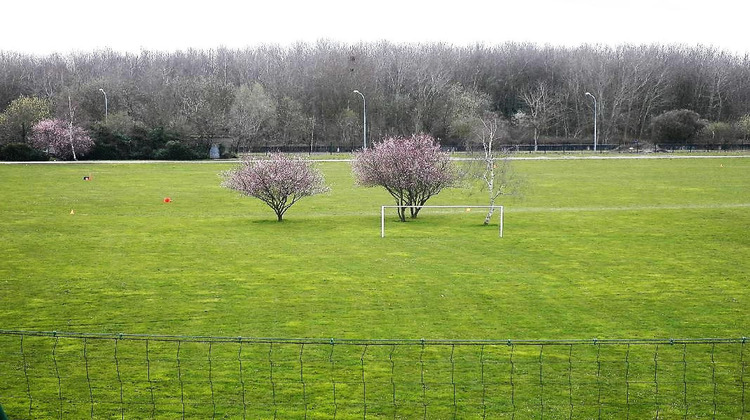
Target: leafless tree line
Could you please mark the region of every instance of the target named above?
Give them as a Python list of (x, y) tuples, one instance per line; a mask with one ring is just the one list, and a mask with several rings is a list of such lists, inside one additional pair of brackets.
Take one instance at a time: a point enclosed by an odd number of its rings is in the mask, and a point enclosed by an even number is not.
[(21, 95), (48, 98), (58, 115), (66, 115), (69, 95), (74, 103), (79, 125), (101, 124), (105, 121), (104, 90), (109, 100), (107, 123), (115, 130), (127, 125), (169, 129), (195, 138), (234, 137), (238, 148), (280, 145), (355, 148), (362, 144), (362, 98), (352, 92), (357, 89), (366, 96), (369, 141), (386, 136), (423, 132), (431, 134), (447, 146), (464, 144), (461, 120), (491, 112), (518, 126), (511, 136), (514, 141), (537, 142), (546, 139), (583, 139), (592, 136), (593, 104), (586, 91), (598, 99), (599, 138), (602, 143), (620, 143), (649, 138), (651, 118), (671, 109), (691, 109), (707, 121), (733, 123), (750, 113), (750, 58), (703, 46), (690, 47), (661, 45), (608, 47), (589, 45), (571, 48), (512, 43), (496, 45), (455, 46), (446, 44), (396, 44), (387, 42), (348, 45), (323, 40), (313, 44), (301, 43), (288, 47), (269, 45), (243, 49), (190, 50), (173, 52), (143, 51), (137, 54), (107, 50), (40, 56), (0, 51), (0, 111)]

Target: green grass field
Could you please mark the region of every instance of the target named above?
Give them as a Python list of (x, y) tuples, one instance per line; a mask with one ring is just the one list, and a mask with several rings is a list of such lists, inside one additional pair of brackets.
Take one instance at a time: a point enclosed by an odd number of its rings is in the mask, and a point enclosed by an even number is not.
[[(581, 338), (742, 336), (750, 323), (748, 279), (750, 260), (750, 159), (726, 159), (518, 161), (513, 164), (525, 181), (524, 197), (502, 200), (507, 209), (504, 239), (497, 238), (496, 227), (483, 227), (481, 210), (447, 213), (426, 209), (415, 222), (397, 223), (395, 213), (387, 216), (386, 239), (379, 236), (379, 206), (392, 203), (385, 191), (355, 187), (347, 162), (319, 163), (332, 190), (328, 195), (306, 198), (291, 209), (281, 224), (262, 203), (221, 188), (217, 174), (231, 165), (199, 164), (51, 165), (1, 166), (0, 277), (2, 284), (0, 323), (5, 329), (284, 337), (389, 338)], [(428, 204), (486, 204), (483, 191), (454, 188), (434, 197)]]
[[(272, 211), (258, 201), (219, 187), (219, 173), (233, 165), (208, 163), (0, 165), (0, 290), (0, 329), (50, 331), (263, 337), (361, 339), (540, 339), (740, 337), (750, 335), (750, 158), (725, 157), (706, 159), (613, 160), (523, 160), (512, 163), (525, 184), (523, 197), (506, 197), (505, 238), (498, 238), (497, 225), (482, 227), (483, 212), (423, 210), (419, 219), (400, 224), (394, 211), (387, 215), (386, 238), (380, 238), (380, 206), (393, 204), (385, 190), (356, 187), (347, 162), (318, 162), (332, 191), (300, 201), (278, 224)], [(446, 190), (428, 202), (432, 205), (486, 205), (485, 193), (476, 188)], [(45, 384), (54, 402), (57, 383)], [(18, 353), (16, 340), (5, 354)], [(530, 382), (539, 368), (531, 364)], [(164, 363), (173, 370), (174, 355)], [(102, 359), (112, 359), (108, 347)], [(79, 388), (84, 403), (89, 396)]]

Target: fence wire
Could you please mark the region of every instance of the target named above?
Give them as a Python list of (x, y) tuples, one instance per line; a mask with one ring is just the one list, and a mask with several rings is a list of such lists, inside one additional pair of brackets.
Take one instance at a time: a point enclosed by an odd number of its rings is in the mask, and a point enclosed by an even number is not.
[(0, 402), (11, 419), (60, 418), (390, 418), (494, 418), (594, 418), (599, 419), (686, 418), (717, 418), (750, 419), (746, 397), (746, 339), (584, 340), (338, 340), (68, 333), (0, 330)]

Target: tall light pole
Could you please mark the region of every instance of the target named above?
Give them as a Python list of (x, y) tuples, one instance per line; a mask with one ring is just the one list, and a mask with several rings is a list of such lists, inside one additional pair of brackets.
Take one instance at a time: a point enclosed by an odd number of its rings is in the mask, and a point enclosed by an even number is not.
[(587, 92), (585, 94), (586, 96), (590, 96), (593, 100), (594, 106), (594, 149), (592, 150), (596, 151), (597, 149), (597, 100), (591, 93)]
[(108, 104), (107, 95), (105, 91), (101, 88), (98, 90), (101, 91), (103, 93), (105, 102), (105, 124), (107, 123), (108, 113)]
[(360, 91), (356, 90), (352, 92), (358, 94), (362, 97), (363, 101), (363, 149), (367, 149), (366, 122), (366, 102), (365, 97)]

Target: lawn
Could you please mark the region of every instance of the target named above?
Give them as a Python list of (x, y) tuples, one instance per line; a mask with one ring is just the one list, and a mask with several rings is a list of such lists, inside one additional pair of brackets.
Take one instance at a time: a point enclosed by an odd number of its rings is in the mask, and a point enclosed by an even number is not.
[[(263, 203), (221, 188), (218, 173), (233, 166), (227, 163), (82, 164), (68, 165), (0, 165), (0, 289), (0, 328), (20, 330), (260, 337), (362, 339), (571, 339), (742, 337), (749, 335), (750, 315), (750, 158), (724, 157), (707, 159), (614, 160), (523, 160), (512, 163), (524, 184), (523, 196), (502, 198), (506, 211), (504, 238), (498, 238), (496, 226), (482, 227), (483, 211), (423, 210), (418, 219), (400, 224), (394, 211), (387, 215), (386, 238), (380, 238), (380, 206), (393, 202), (384, 190), (355, 187), (348, 162), (318, 162), (332, 191), (303, 200), (288, 211), (282, 224)], [(475, 187), (446, 190), (428, 202), (433, 205), (486, 205), (485, 193)]]
[[(728, 159), (517, 161), (514, 168), (524, 179), (524, 196), (502, 200), (506, 207), (505, 238), (497, 238), (496, 227), (483, 227), (481, 210), (448, 213), (425, 209), (418, 220), (397, 224), (395, 214), (387, 216), (387, 238), (379, 237), (379, 206), (392, 203), (385, 191), (355, 187), (347, 162), (319, 163), (332, 190), (329, 194), (305, 199), (291, 209), (281, 224), (263, 204), (220, 187), (218, 174), (231, 164), (34, 165), (1, 167), (0, 276), (3, 288), (0, 325), (9, 329), (282, 337), (389, 338), (558, 338), (733, 337), (747, 334), (750, 257), (750, 159)], [(486, 204), (484, 193), (476, 189), (453, 189), (434, 197), (429, 204)]]

